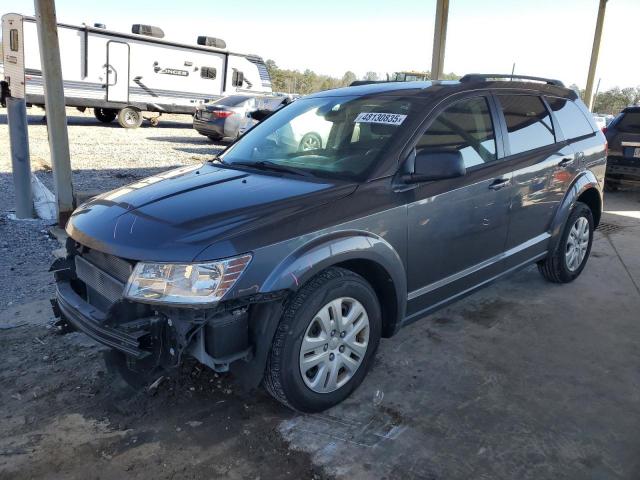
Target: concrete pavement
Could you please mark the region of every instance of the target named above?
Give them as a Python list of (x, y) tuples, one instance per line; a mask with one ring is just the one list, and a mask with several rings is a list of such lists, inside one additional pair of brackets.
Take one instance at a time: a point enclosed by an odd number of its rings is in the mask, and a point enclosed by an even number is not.
[(299, 416), (283, 422), (279, 428), (294, 448), (311, 453), (313, 462), (340, 478), (439, 479), (640, 479), (640, 193), (618, 192), (607, 195), (603, 230), (596, 233), (591, 259), (582, 275), (569, 286), (546, 283), (533, 266), (405, 329), (394, 338), (382, 342), (375, 366), (364, 383), (347, 402), (321, 415)]

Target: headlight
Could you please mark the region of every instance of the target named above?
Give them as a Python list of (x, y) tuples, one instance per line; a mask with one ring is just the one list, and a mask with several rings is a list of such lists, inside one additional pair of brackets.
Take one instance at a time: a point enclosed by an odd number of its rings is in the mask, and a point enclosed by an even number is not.
[(251, 260), (251, 255), (241, 256), (213, 262), (188, 264), (158, 263), (151, 263), (139, 262), (134, 269), (125, 288), (125, 297), (138, 301), (154, 303), (191, 304), (203, 304), (219, 301), (235, 283)]

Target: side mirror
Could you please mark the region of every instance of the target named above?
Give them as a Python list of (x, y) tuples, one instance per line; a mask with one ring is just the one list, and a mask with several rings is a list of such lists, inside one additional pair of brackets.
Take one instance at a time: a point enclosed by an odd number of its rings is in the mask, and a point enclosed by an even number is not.
[(252, 119), (259, 121), (261, 121), (268, 117), (269, 115), (273, 113), (273, 111), (265, 109), (258, 109), (250, 112), (249, 115)]
[(403, 176), (404, 183), (416, 183), (460, 177), (466, 174), (466, 169), (462, 155), (459, 151), (417, 151), (413, 160), (413, 172), (409, 172)]

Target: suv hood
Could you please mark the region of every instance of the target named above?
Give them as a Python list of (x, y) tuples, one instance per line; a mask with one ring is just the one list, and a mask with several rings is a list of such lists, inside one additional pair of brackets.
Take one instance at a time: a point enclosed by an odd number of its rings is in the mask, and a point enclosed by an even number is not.
[[(235, 250), (232, 243), (240, 236), (251, 235), (254, 230), (265, 227), (281, 229), (286, 237), (287, 219), (295, 214), (298, 222), (303, 212), (314, 209), (348, 195), (355, 190), (357, 184), (333, 183), (328, 180), (304, 180), (293, 177), (242, 171), (206, 164), (198, 166), (183, 167), (150, 177), (101, 195), (82, 205), (73, 213), (66, 227), (67, 232), (73, 239), (90, 248), (132, 260), (191, 262), (206, 248), (214, 244), (226, 243), (224, 250), (231, 255), (243, 253)], [(255, 248), (261, 246), (257, 237)]]

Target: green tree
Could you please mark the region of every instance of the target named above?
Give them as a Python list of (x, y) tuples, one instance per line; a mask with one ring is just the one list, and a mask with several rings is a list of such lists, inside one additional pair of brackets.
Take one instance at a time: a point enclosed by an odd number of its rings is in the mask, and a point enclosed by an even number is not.
[(341, 80), (340, 85), (343, 86), (347, 86), (357, 80), (357, 76), (352, 71), (348, 71), (346, 72), (345, 72)]

